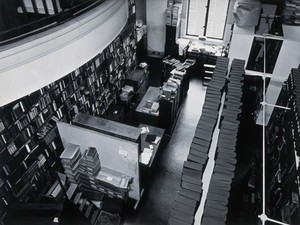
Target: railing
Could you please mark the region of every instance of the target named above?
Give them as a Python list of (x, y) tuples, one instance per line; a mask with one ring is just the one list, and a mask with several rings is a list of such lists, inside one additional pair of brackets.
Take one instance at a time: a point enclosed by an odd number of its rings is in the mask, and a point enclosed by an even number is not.
[(38, 33), (61, 24), (85, 12), (86, 12), (105, 1), (106, 0), (18, 0), (0, 0), (0, 46), (13, 42)]

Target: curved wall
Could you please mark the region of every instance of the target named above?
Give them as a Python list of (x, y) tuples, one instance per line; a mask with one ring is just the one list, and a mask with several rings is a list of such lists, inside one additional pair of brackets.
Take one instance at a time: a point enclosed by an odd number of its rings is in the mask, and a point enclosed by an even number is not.
[(4, 46), (0, 48), (0, 107), (29, 94), (61, 78), (87, 62), (102, 51), (118, 35), (125, 25), (128, 17), (128, 0), (109, 0), (85, 14), (78, 17), (57, 27), (13, 44)]

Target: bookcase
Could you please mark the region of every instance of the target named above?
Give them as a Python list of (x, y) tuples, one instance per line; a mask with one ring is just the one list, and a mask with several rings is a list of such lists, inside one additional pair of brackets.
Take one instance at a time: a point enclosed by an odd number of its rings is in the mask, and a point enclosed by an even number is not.
[[(294, 79), (299, 75), (299, 70), (293, 69), (289, 77), (284, 83), (276, 104), (288, 108), (286, 109), (275, 107), (272, 114), (270, 121), (266, 129), (266, 166), (267, 170), (266, 179), (266, 201), (269, 217), (289, 224), (298, 224), (299, 220), (296, 216), (299, 211), (299, 170), (298, 172), (299, 163), (297, 159), (299, 154), (300, 145), (299, 140), (299, 117), (297, 109), (296, 95), (295, 95), (297, 87)], [(295, 216), (298, 221), (295, 223)]]
[(180, 33), (181, 19), (182, 3), (173, 3), (173, 1), (168, 1), (168, 6), (166, 12), (166, 31), (165, 52), (165, 56), (178, 57), (178, 45), (176, 41), (179, 37)]
[(296, 0), (289, 0), (291, 1), (284, 0), (286, 1), (282, 1), (283, 9), (282, 15), (283, 21), (284, 24), (293, 25), (298, 25), (299, 27), (300, 21), (299, 8), (300, 2)]
[(128, 0), (129, 11), (127, 24), (120, 33), (103, 51), (81, 66), (60, 79), (26, 96), (0, 108), (0, 222), (5, 216), (8, 210), (16, 204), (20, 204), (35, 201), (37, 196), (48, 186), (51, 176), (51, 170), (55, 171), (61, 168), (59, 157), (63, 148), (56, 125), (56, 121), (70, 122), (75, 115), (79, 112), (101, 117), (106, 117), (107, 112), (113, 103), (117, 102), (120, 91), (126, 77), (136, 65), (135, 47), (136, 43), (135, 20), (135, 0)]

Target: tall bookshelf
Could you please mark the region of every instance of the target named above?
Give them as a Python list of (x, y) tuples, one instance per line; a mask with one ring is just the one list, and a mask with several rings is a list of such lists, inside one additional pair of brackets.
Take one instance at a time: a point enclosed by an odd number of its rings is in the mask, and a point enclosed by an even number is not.
[(56, 125), (56, 121), (70, 122), (78, 112), (106, 118), (106, 114), (112, 104), (118, 101), (118, 97), (126, 77), (136, 65), (136, 60), (135, 47), (136, 43), (135, 20), (135, 0), (128, 0), (129, 16), (126, 25), (117, 37), (100, 53), (86, 63), (60, 79), (26, 96), (0, 108), (0, 221), (4, 218), (10, 208), (17, 204), (19, 204), (36, 201), (37, 196), (48, 186), (51, 176), (50, 166), (55, 171), (61, 168), (59, 157), (63, 149)]
[[(299, 172), (298, 167), (299, 165), (296, 159), (297, 152), (300, 147), (299, 142), (299, 122), (296, 105), (295, 85), (293, 78), (294, 75), (292, 70), (292, 72), (284, 83), (276, 104), (285, 107), (288, 109), (274, 108), (270, 121), (266, 129), (266, 166), (267, 170), (266, 179), (266, 188), (267, 192), (266, 201), (267, 211), (270, 218), (290, 224), (298, 224), (299, 220), (297, 215), (299, 211)], [(298, 222), (294, 222), (296, 218)]]

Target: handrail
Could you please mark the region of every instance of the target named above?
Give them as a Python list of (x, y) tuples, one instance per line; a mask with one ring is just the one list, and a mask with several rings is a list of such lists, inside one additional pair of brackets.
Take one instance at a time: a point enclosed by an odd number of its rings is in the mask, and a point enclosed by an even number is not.
[[(14, 42), (18, 41), (25, 38), (36, 34), (54, 27), (62, 24), (82, 14), (99, 5), (106, 0), (81, 0), (84, 1), (67, 9), (63, 9), (63, 10), (52, 15), (45, 16), (41, 18), (13, 28), (6, 30), (0, 32), (0, 46), (2, 46)], [(45, 12), (49, 12), (45, 4), (43, 4)], [(32, 0), (33, 3), (37, 0)], [(54, 11), (58, 11), (55, 8)], [(24, 7), (21, 8), (24, 10)], [(42, 1), (45, 2), (45, 0)]]

